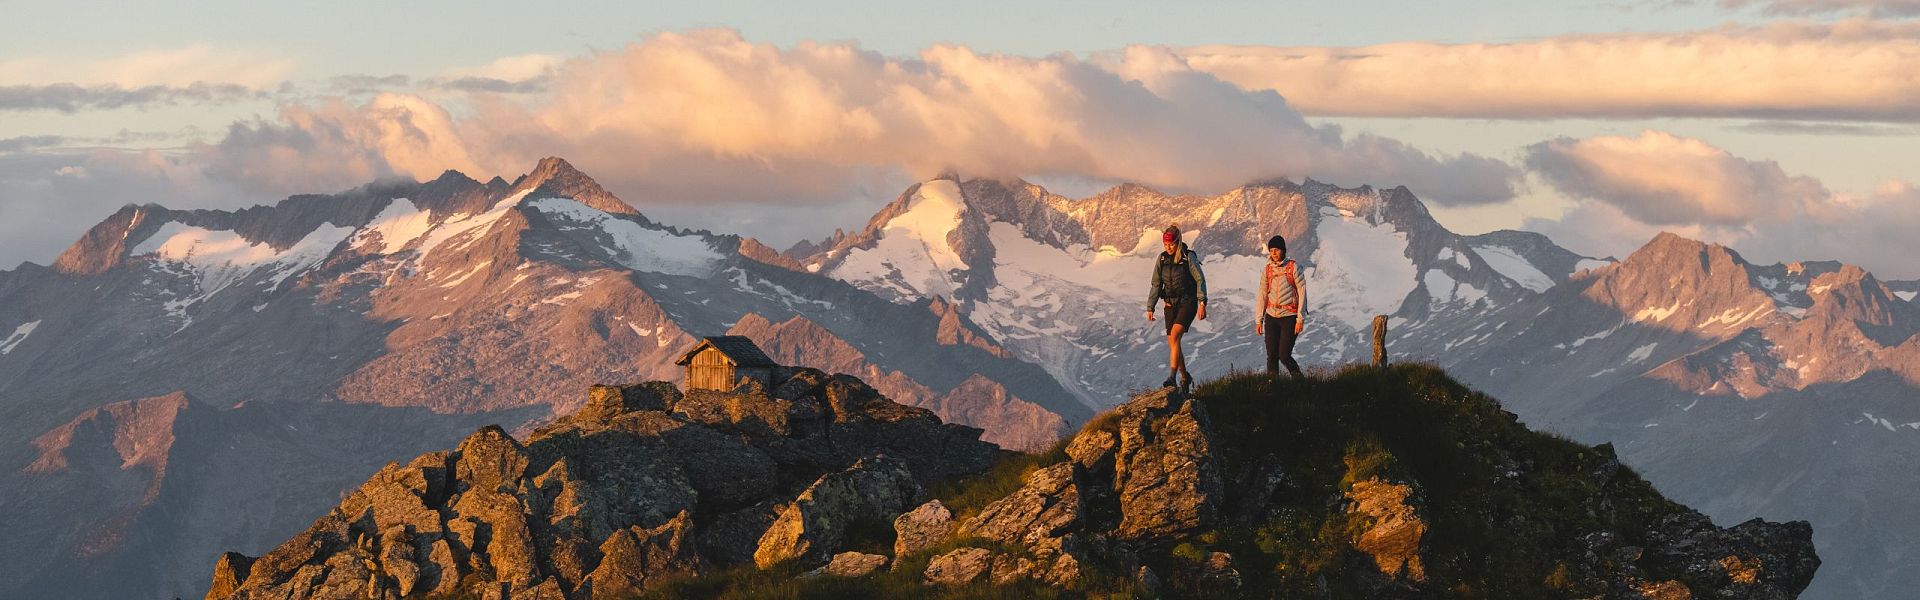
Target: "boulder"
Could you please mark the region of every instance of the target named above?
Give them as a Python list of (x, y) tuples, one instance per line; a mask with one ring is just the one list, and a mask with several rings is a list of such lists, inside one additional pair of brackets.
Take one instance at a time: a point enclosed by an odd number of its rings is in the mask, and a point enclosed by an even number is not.
[(589, 423), (604, 423), (623, 414), (636, 411), (667, 411), (683, 397), (672, 383), (656, 381), (632, 385), (594, 385), (589, 388), (588, 402), (570, 418), (576, 422)]
[(693, 544), (691, 512), (682, 511), (676, 517), (657, 527), (652, 528), (630, 527), (616, 532), (600, 546), (601, 562), (587, 578), (593, 600), (631, 597), (663, 581), (677, 577), (697, 575), (704, 570), (704, 563)]
[(705, 556), (716, 565), (723, 567), (752, 563), (754, 554), (762, 537), (779, 517), (780, 511), (770, 500), (750, 507), (720, 514), (714, 517), (701, 532), (701, 548)]
[(248, 575), (248, 571), (255, 559), (233, 552), (226, 552), (221, 555), (216, 564), (212, 584), (206, 596), (206, 600), (215, 600), (228, 598), (244, 584)]
[(963, 523), (959, 529), (960, 535), (977, 537), (1010, 543), (1038, 544), (1044, 539), (1058, 537), (1080, 524), (1082, 509), (1077, 488), (1073, 480), (1073, 464), (1064, 462), (1035, 471), (1027, 476), (1023, 487), (1011, 494), (986, 506), (979, 514)]
[(932, 500), (908, 512), (902, 514), (893, 522), (896, 535), (894, 550), (894, 557), (905, 557), (913, 553), (936, 546), (953, 533), (955, 526), (951, 512), (938, 500)]
[(1203, 528), (1213, 520), (1224, 497), (1224, 485), (1216, 457), (1211, 423), (1200, 401), (1176, 395), (1165, 389), (1141, 395), (1120, 408), (1120, 421), (1115, 459), (1115, 485), (1122, 519), (1115, 533), (1122, 539), (1162, 538)]
[(1372, 557), (1376, 567), (1386, 577), (1414, 582), (1426, 582), (1425, 566), (1421, 558), (1421, 542), (1429, 526), (1417, 514), (1409, 500), (1413, 490), (1409, 485), (1372, 478), (1354, 483), (1345, 495), (1351, 501), (1348, 512), (1365, 516), (1366, 527), (1353, 542), (1355, 549)]
[(932, 585), (957, 586), (970, 584), (983, 579), (990, 573), (995, 553), (987, 549), (971, 547), (962, 547), (934, 557), (928, 564), (923, 574), (925, 582)]
[(797, 560), (818, 564), (840, 548), (850, 527), (861, 522), (887, 522), (908, 508), (921, 492), (921, 488), (903, 462), (881, 455), (860, 460), (846, 470), (822, 476), (779, 512), (779, 516), (762, 537), (754, 554), (755, 563), (764, 568), (789, 560)]
[(800, 575), (804, 578), (825, 576), (846, 577), (862, 577), (870, 574), (887, 565), (889, 558), (883, 555), (869, 554), (854, 552), (844, 552), (834, 556), (827, 565)]
[(490, 425), (480, 429), (461, 442), (455, 454), (456, 479), (468, 489), (479, 489), (489, 491), (511, 493), (517, 486), (529, 465), (529, 459), (523, 446), (497, 425)]

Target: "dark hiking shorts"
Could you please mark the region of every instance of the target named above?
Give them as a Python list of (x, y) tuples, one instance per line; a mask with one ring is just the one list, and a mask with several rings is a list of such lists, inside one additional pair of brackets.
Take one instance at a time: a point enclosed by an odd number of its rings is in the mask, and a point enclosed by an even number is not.
[(1184, 299), (1180, 300), (1166, 300), (1163, 309), (1163, 319), (1166, 330), (1169, 334), (1174, 324), (1182, 325), (1186, 330), (1190, 330), (1191, 326), (1197, 315), (1198, 303), (1193, 299)]

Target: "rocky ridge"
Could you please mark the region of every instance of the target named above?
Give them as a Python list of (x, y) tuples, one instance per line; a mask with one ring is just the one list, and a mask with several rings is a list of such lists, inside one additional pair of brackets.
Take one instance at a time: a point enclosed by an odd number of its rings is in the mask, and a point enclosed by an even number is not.
[[(1663, 498), (1602, 446), (1589, 448), (1528, 431), (1490, 399), (1469, 391), (1430, 367), (1402, 366), (1389, 370), (1353, 369), (1326, 380), (1276, 384), (1251, 376), (1203, 385), (1191, 398), (1161, 390), (1134, 397), (1045, 455), (1015, 459), (973, 439), (979, 431), (941, 423), (926, 411), (892, 403), (854, 378), (794, 368), (769, 392), (752, 383), (730, 393), (680, 393), (666, 383), (595, 387), (586, 408), (519, 441), (492, 427), (477, 432), (455, 449), (387, 467), (306, 532), (257, 559), (230, 553), (219, 560), (209, 598), (401, 598), (457, 595), (492, 598), (705, 597), (771, 584), (868, 595), (995, 589), (1185, 597), (1356, 597), (1795, 598), (1818, 568), (1807, 524), (1751, 521), (1728, 529)], [(961, 489), (1002, 485), (977, 505)]]
[(806, 369), (786, 369), (772, 390), (753, 385), (728, 393), (699, 391), (683, 394), (668, 383), (595, 387), (581, 411), (534, 431), (523, 443), (495, 426), (478, 430), (455, 449), (388, 465), (300, 535), (257, 558), (228, 553), (220, 560), (208, 598), (376, 598), (463, 594), (479, 597), (544, 598), (615, 598), (648, 588), (660, 581), (739, 564), (796, 560), (821, 563), (844, 548), (855, 524), (888, 522), (922, 494), (923, 484), (984, 471), (1001, 450), (978, 440), (979, 429), (943, 423), (926, 410), (892, 403), (857, 379)]

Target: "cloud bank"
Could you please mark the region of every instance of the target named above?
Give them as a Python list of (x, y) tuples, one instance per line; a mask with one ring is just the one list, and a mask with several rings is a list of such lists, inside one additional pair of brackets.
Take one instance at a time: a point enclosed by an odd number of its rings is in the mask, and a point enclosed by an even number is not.
[(145, 108), (160, 105), (189, 104), (213, 104), (258, 99), (262, 94), (237, 84), (196, 82), (183, 86), (155, 85), (131, 88), (114, 85), (82, 86), (65, 83), (45, 85), (22, 85), (0, 86), (0, 111), (50, 110), (70, 114), (85, 110), (107, 110), (123, 108)]
[[(1249, 89), (1275, 89), (1303, 114), (1317, 116), (1428, 117), (1527, 119), (1564, 118), (1728, 117), (1839, 120), (1920, 121), (1920, 81), (1913, 66), (1920, 63), (1920, 22), (1855, 19), (1832, 23), (1777, 22), (1758, 26), (1733, 26), (1688, 33), (1572, 35), (1501, 44), (1396, 43), (1353, 48), (1212, 46), (1177, 50), (1192, 67)], [(1920, 7), (1914, 2), (1847, 0), (1774, 0), (1769, 7), (1831, 5), (1874, 6), (1888, 11)]]
[(1725, 244), (1762, 261), (1838, 259), (1864, 266), (1886, 277), (1920, 277), (1920, 266), (1912, 258), (1920, 255), (1920, 237), (1913, 234), (1920, 222), (1920, 190), (1910, 183), (1894, 180), (1866, 193), (1835, 193), (1815, 178), (1787, 173), (1774, 162), (1743, 159), (1704, 141), (1648, 130), (1634, 137), (1602, 136), (1578, 139), (1560, 138), (1528, 146), (1524, 162), (1533, 172), (1562, 193), (1583, 202), (1557, 221), (1536, 220), (1528, 226), (1577, 249), (1616, 255), (1630, 252), (1662, 229)]
[[(1339, 183), (1406, 184), (1422, 196), (1447, 205), (1498, 202), (1513, 198), (1520, 171), (1503, 161), (1475, 155), (1441, 156), (1373, 136), (1345, 136), (1337, 128), (1311, 125), (1280, 96), (1269, 91), (1250, 92), (1199, 71), (1166, 50), (1137, 47), (1107, 61), (1084, 61), (1065, 55), (1037, 58), (982, 54), (961, 46), (935, 46), (910, 59), (883, 56), (849, 43), (804, 43), (789, 49), (749, 42), (730, 30), (661, 34), (622, 48), (553, 63), (537, 56), (507, 61), (448, 84), (478, 92), (458, 113), (422, 96), (386, 93), (357, 106), (335, 101), (285, 107), (276, 121), (239, 124), (209, 152), (216, 172), (265, 190), (285, 192), (341, 188), (387, 174), (429, 179), (448, 167), (480, 176), (518, 174), (543, 155), (562, 155), (638, 200), (779, 202), (830, 199), (881, 170), (897, 169), (921, 177), (951, 168), (971, 176), (1072, 175), (1134, 181), (1168, 188), (1217, 190), (1272, 176), (1313, 177)], [(548, 91), (528, 100), (487, 92), (525, 92), (529, 84)]]
[(1762, 14), (1772, 16), (1805, 16), (1844, 13), (1861, 13), (1878, 18), (1894, 18), (1920, 16), (1920, 0), (1721, 0), (1720, 5), (1729, 8), (1744, 8), (1750, 6), (1760, 6)]

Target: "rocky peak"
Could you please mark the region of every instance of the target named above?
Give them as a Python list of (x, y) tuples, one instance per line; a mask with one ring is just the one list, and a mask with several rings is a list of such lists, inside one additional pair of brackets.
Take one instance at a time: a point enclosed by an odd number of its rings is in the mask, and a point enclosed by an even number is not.
[(419, 208), (440, 215), (467, 214), (483, 212), (500, 196), (504, 196), (509, 186), (497, 176), (485, 185), (458, 171), (448, 170), (433, 180), (422, 184), (408, 198)]
[(150, 213), (166, 211), (156, 205), (139, 206), (129, 203), (88, 230), (83, 236), (60, 255), (51, 266), (58, 272), (73, 275), (95, 275), (117, 266), (125, 256), (133, 230), (141, 225)]
[(65, 424), (35, 438), (32, 442), (39, 454), (22, 472), (33, 474), (49, 474), (70, 470), (130, 470), (138, 468), (146, 471), (147, 485), (143, 502), (154, 498), (163, 482), (183, 414), (188, 412), (192, 403), (183, 391), (166, 395), (119, 402), (84, 411)]
[(587, 206), (612, 214), (636, 215), (638, 211), (603, 188), (594, 180), (576, 169), (565, 160), (557, 157), (542, 158), (532, 171), (514, 181), (507, 195), (527, 192), (528, 197), (554, 197), (571, 198)]
[(1709, 336), (1728, 336), (1773, 312), (1775, 300), (1755, 286), (1750, 264), (1729, 248), (1683, 238), (1671, 233), (1662, 233), (1612, 268), (1603, 271), (1590, 280), (1583, 296), (1592, 301), (1618, 310), (1626, 319), (1650, 327)]

